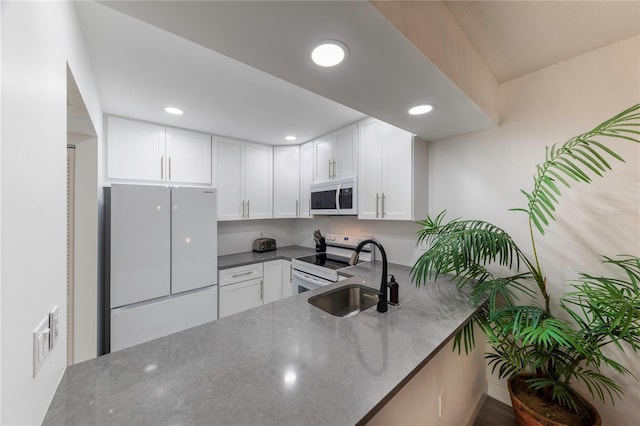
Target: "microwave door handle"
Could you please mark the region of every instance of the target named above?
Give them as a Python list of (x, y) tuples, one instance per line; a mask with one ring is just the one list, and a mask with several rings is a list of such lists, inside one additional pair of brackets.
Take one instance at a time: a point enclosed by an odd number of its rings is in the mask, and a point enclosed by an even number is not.
[(339, 215), (341, 215), (342, 214), (340, 202), (341, 185), (340, 183), (337, 187), (336, 194), (336, 208)]

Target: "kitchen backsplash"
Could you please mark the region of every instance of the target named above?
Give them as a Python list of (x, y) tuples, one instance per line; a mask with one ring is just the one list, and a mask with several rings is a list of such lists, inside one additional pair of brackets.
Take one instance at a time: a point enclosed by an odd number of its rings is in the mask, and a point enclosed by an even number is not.
[(333, 216), (329, 217), (319, 217), (312, 219), (281, 219), (246, 221), (232, 221), (218, 222), (218, 254), (223, 255), (251, 251), (254, 238), (267, 237), (276, 238), (278, 248), (289, 245), (298, 245), (314, 248), (313, 231), (319, 228), (323, 234), (330, 233), (341, 233), (362, 236), (371, 236), (379, 240), (385, 248), (389, 261), (394, 263), (411, 266), (422, 252), (416, 246), (416, 232), (421, 228), (416, 223), (404, 221), (379, 221), (359, 220), (355, 217), (347, 216)]

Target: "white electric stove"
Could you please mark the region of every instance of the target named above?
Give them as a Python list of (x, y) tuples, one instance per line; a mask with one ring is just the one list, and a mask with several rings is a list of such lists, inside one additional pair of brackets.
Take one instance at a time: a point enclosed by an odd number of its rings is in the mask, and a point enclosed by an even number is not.
[[(294, 294), (315, 289), (338, 281), (342, 278), (339, 273), (340, 270), (350, 266), (348, 262), (353, 251), (360, 242), (371, 237), (356, 236), (343, 234), (328, 234), (324, 237), (326, 244), (326, 250), (312, 255), (292, 259), (292, 290)], [(361, 252), (358, 263), (366, 262), (373, 260), (374, 255), (369, 246), (365, 246)]]

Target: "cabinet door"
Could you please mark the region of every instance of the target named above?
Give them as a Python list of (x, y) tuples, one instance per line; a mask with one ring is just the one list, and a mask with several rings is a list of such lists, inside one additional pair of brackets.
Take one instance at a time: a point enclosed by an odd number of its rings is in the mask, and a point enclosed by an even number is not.
[(292, 295), (292, 266), (291, 261), (282, 260), (282, 297), (284, 298), (288, 297)]
[(113, 185), (111, 189), (110, 202), (110, 306), (114, 308), (169, 295), (170, 291), (170, 191), (167, 187), (132, 185)]
[(217, 284), (217, 235), (216, 208), (216, 197), (215, 190), (210, 188), (183, 188), (171, 188), (172, 217), (171, 224), (172, 243), (171, 248), (171, 292), (174, 294)]
[(311, 204), (310, 187), (313, 182), (313, 169), (314, 171), (313, 162), (314, 164), (313, 157), (314, 146), (313, 142), (309, 142), (300, 146), (300, 195), (299, 197), (300, 203), (299, 217), (310, 218), (312, 217), (311, 212)]
[(218, 141), (217, 169), (218, 173), (217, 179), (218, 183), (218, 220), (237, 220), (242, 218), (244, 214), (243, 207), (243, 201), (244, 199), (242, 189), (244, 185), (244, 175), (242, 172), (242, 143), (233, 141)]
[(314, 152), (314, 164), (313, 168), (314, 172), (314, 183), (324, 182), (329, 180), (333, 175), (333, 136), (328, 136), (316, 140), (313, 142)]
[(151, 124), (108, 116), (107, 121), (107, 177), (113, 179), (146, 180), (161, 180), (165, 178), (164, 170), (165, 164), (165, 128)]
[(300, 209), (300, 202), (299, 198), (300, 190), (300, 148), (297, 146), (280, 146), (274, 148), (273, 172), (274, 178), (273, 192), (274, 208), (274, 218), (293, 218), (298, 217)]
[(247, 205), (245, 219), (254, 219), (269, 218), (273, 217), (273, 188), (272, 184), (273, 178), (273, 151), (271, 146), (246, 143), (245, 148), (244, 174), (245, 176), (245, 198)]
[(211, 172), (211, 136), (204, 134), (177, 129), (167, 128), (166, 133), (167, 179), (173, 182), (182, 183), (188, 183), (211, 184), (212, 179)]
[(262, 278), (255, 279), (220, 287), (219, 290), (219, 317), (221, 318), (263, 305), (262, 294)]
[(383, 182), (382, 191), (384, 195), (384, 206), (380, 205), (384, 220), (412, 220), (412, 199), (413, 189), (412, 185), (413, 147), (412, 135), (403, 130), (385, 123), (381, 123), (381, 136), (384, 141), (383, 172)]
[(279, 300), (283, 298), (283, 288), (282, 284), (283, 280), (283, 273), (282, 260), (277, 260), (264, 263), (264, 304), (270, 303)]
[(384, 140), (381, 136), (380, 131), (380, 122), (374, 119), (370, 119), (359, 123), (359, 154), (360, 162), (359, 167), (358, 190), (358, 219), (382, 219), (380, 208), (381, 206), (382, 189), (383, 147)]
[(357, 174), (357, 146), (358, 142), (357, 137), (357, 127), (355, 124), (335, 132), (334, 140), (334, 148), (333, 159), (334, 163), (333, 170), (334, 178), (338, 179), (356, 176)]

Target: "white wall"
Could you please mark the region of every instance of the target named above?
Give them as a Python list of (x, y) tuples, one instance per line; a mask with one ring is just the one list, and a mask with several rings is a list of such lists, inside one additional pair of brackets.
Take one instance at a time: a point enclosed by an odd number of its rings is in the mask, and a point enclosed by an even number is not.
[[(67, 61), (75, 77), (98, 134), (102, 134), (100, 105), (73, 6), (70, 2), (1, 2), (2, 59), (1, 140), (1, 168), (2, 172), (0, 209), (2, 234), (0, 263), (1, 301), (1, 411), (0, 424), (35, 424), (41, 422), (66, 365), (66, 266), (66, 79)], [(60, 307), (60, 341), (42, 367), (36, 378), (32, 378), (32, 330), (54, 304)]]
[[(530, 190), (535, 164), (544, 161), (544, 147), (589, 130), (615, 114), (640, 101), (640, 36), (634, 36), (500, 85), (500, 110), (501, 124), (499, 128), (431, 143), (430, 152), (430, 214), (447, 209), (451, 218), (459, 216), (489, 220), (504, 228), (530, 253), (525, 218), (523, 213), (509, 212), (507, 208), (526, 207), (526, 201), (519, 189)], [(564, 189), (556, 220), (544, 237), (537, 239), (541, 263), (546, 273), (552, 298), (557, 298), (566, 290), (565, 281), (577, 277), (577, 271), (606, 274), (599, 262), (599, 255), (640, 254), (640, 146), (617, 141), (613, 146), (626, 159), (626, 163), (613, 162), (614, 171), (590, 185), (577, 184), (569, 190)], [(626, 389), (626, 398), (615, 406), (596, 403), (605, 424), (636, 424), (640, 402), (640, 384), (633, 380), (615, 378)], [(640, 359), (637, 354), (616, 355), (636, 373), (640, 372)], [(502, 400), (506, 394), (503, 384), (490, 377), (490, 393)]]

